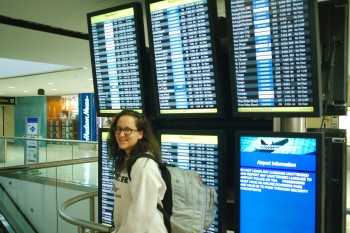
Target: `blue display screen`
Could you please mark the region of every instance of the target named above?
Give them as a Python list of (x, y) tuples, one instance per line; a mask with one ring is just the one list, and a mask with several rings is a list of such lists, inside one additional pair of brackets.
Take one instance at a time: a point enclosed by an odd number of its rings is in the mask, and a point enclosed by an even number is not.
[(309, 233), (316, 232), (316, 152), (317, 147), (315, 138), (295, 138), (256, 136), (240, 136), (240, 143), (240, 233), (269, 233), (273, 232), (284, 233)]

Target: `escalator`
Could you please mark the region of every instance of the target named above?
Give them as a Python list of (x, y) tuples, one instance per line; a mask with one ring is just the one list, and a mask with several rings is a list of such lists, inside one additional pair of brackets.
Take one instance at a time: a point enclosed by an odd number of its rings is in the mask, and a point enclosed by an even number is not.
[(12, 197), (11, 197), (10, 193), (6, 191), (5, 187), (0, 183), (0, 232), (9, 233), (19, 233), (23, 232), (28, 233), (38, 233), (38, 232), (30, 221), (23, 212)]
[(15, 232), (11, 226), (2, 213), (2, 211), (0, 211), (0, 233), (10, 233)]

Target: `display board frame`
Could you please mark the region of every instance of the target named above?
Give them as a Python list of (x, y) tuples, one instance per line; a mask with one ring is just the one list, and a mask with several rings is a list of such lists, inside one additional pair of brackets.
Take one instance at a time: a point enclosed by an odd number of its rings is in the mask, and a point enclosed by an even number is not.
[(98, 133), (98, 194), (98, 222), (105, 225), (109, 226), (113, 226), (113, 220), (114, 196), (113, 186), (114, 178), (114, 163), (112, 159), (110, 159), (107, 150), (108, 145), (106, 144), (109, 136), (110, 128), (99, 128)]
[(226, 12), (230, 82), (232, 110), (234, 117), (319, 117), (322, 113), (322, 103), (321, 56), (318, 19), (318, 2), (313, 0), (287, 1), (263, 1), (253, 5), (252, 1), (245, 0), (243, 1), (225, 0)]
[[(163, 162), (176, 165), (184, 169), (192, 169), (198, 172), (204, 183), (213, 187), (216, 189), (218, 195), (217, 212), (217, 217), (209, 230), (205, 231), (207, 233), (213, 233), (226, 232), (227, 228), (227, 212), (226, 173), (226, 133), (222, 130), (208, 130), (186, 129), (163, 129), (165, 128), (156, 130), (157, 137), (160, 143), (162, 152), (162, 158)], [(205, 152), (207, 152), (209, 156), (214, 158), (208, 158), (207, 162), (212, 166), (217, 166), (216, 170), (208, 168), (204, 170), (206, 166), (202, 164), (205, 158)], [(191, 160), (188, 158), (189, 163), (186, 166), (186, 162), (179, 162), (179, 158), (186, 160), (186, 158), (191, 154), (198, 154), (197, 160)], [(211, 179), (216, 180), (217, 178), (217, 183), (216, 188), (214, 183), (209, 182)], [(217, 146), (217, 158), (215, 158), (215, 151), (213, 146)], [(175, 142), (178, 152), (175, 152), (173, 147)], [(178, 153), (176, 163), (175, 160), (174, 153)], [(217, 177), (214, 176), (210, 173), (216, 173)], [(193, 169), (193, 167), (195, 167), (200, 170)], [(211, 151), (206, 151), (208, 149)]]
[[(142, 7), (141, 3), (134, 2), (127, 4), (118, 6), (93, 12), (87, 14), (87, 18), (89, 34), (89, 40), (93, 77), (94, 91), (96, 102), (97, 116), (102, 117), (112, 117), (119, 113), (124, 109), (132, 109), (141, 113), (145, 112), (145, 100), (144, 87), (146, 56), (145, 39), (143, 17)], [(102, 38), (105, 32), (109, 39)], [(105, 30), (101, 29), (102, 22)], [(117, 31), (118, 27), (121, 30)]]
[(234, 181), (236, 228), (234, 231), (238, 233), (254, 233), (258, 227), (261, 233), (278, 231), (291, 232), (324, 233), (325, 184), (324, 133), (279, 132), (257, 131), (235, 131), (235, 142)]
[[(217, 21), (216, 1), (198, 0), (182, 0), (178, 1), (164, 0), (146, 0), (145, 3), (151, 58), (150, 58), (152, 73), (156, 118), (220, 118), (224, 116), (222, 85), (221, 76), (217, 57), (219, 53), (215, 26)], [(179, 13), (178, 20), (172, 20), (172, 29), (179, 33), (169, 32), (170, 24), (163, 23), (167, 19), (158, 20), (157, 17), (161, 14), (165, 15), (182, 10), (184, 13)], [(159, 12), (154, 14), (154, 23), (159, 22), (159, 29), (156, 24), (154, 31), (160, 34), (154, 34), (152, 23), (153, 18), (152, 12)], [(179, 22), (178, 26), (173, 25), (174, 22)], [(188, 16), (191, 12), (192, 16)], [(181, 47), (181, 51), (177, 50)], [(168, 47), (170, 52), (167, 51)]]

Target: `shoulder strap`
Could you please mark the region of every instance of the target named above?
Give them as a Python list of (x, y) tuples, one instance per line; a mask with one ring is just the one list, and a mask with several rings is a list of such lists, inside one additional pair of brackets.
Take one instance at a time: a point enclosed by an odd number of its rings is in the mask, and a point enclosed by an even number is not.
[[(135, 163), (137, 159), (142, 158), (147, 158), (151, 159), (156, 162), (159, 166), (159, 167), (163, 166), (161, 162), (159, 161), (153, 156), (150, 154), (146, 153), (142, 155), (135, 158), (132, 162), (131, 167), (132, 167), (134, 163)], [(128, 172), (128, 176), (131, 181), (131, 177), (130, 175), (131, 171), (131, 168)]]
[[(160, 204), (157, 204), (157, 208), (163, 215), (165, 225), (169, 233), (170, 231), (171, 233), (171, 225), (170, 220), (172, 213), (172, 205), (173, 207), (172, 197), (171, 176), (169, 171), (166, 166), (174, 166), (176, 165), (165, 164), (160, 161), (153, 156), (147, 153), (146, 153), (133, 160), (132, 165), (135, 163), (138, 158), (145, 158), (143, 157), (149, 158), (153, 160), (158, 164), (162, 177), (165, 182), (167, 186), (167, 189), (162, 202), (163, 206), (162, 208)], [(131, 181), (130, 175), (130, 172), (128, 172), (128, 175)]]

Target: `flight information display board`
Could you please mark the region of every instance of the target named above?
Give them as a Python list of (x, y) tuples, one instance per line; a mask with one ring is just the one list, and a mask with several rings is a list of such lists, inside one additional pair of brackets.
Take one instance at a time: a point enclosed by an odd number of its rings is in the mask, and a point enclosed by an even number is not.
[(258, 232), (262, 233), (279, 232), (322, 233), (324, 228), (324, 162), (324, 147), (323, 134), (317, 133), (262, 132), (264, 131), (249, 132), (237, 131), (236, 135), (235, 172), (235, 194), (237, 198), (235, 204), (236, 215), (238, 219), (237, 227), (234, 232), (241, 233), (253, 233)]
[(98, 205), (99, 211), (99, 222), (103, 224), (112, 225), (113, 220), (112, 216), (114, 204), (114, 193), (113, 189), (114, 175), (114, 166), (113, 161), (109, 159), (107, 151), (107, 140), (109, 133), (109, 129), (104, 128), (99, 130), (99, 148), (98, 155), (99, 160), (98, 167), (99, 181), (98, 185), (99, 193), (99, 207)]
[(97, 105), (97, 116), (112, 116), (127, 108), (142, 112), (143, 108), (142, 75), (141, 53), (144, 53), (144, 39), (141, 4), (134, 3), (87, 14), (88, 18), (90, 42), (91, 56), (93, 69), (95, 93)]
[(213, 32), (213, 18), (216, 14), (216, 8), (215, 1), (199, 0), (164, 0), (158, 1), (150, 0), (146, 6), (149, 21), (150, 35), (150, 44), (153, 51), (152, 57), (157, 95), (157, 116), (165, 116), (171, 114), (177, 114), (177, 116), (188, 116), (192, 114), (199, 115), (207, 114), (213, 116), (219, 116), (221, 113), (219, 91), (219, 82), (217, 74), (215, 40)]
[(247, 116), (258, 113), (265, 116), (320, 116), (320, 87), (321, 83), (319, 79), (320, 69), (318, 54), (319, 48), (317, 38), (318, 29), (317, 20), (317, 1), (301, 0), (227, 0), (230, 29), (231, 49), (229, 54), (231, 61), (232, 86), (234, 114), (238, 116)]
[[(227, 201), (223, 198), (221, 190), (219, 190), (220, 181), (223, 177), (224, 169), (220, 164), (223, 158), (222, 139), (220, 134), (211, 133), (204, 133), (184, 131), (159, 130), (158, 133), (161, 145), (162, 157), (163, 162), (176, 165), (184, 169), (190, 169), (194, 170), (199, 174), (206, 185), (214, 187), (219, 196), (219, 205), (220, 205), (221, 200)], [(225, 232), (219, 229), (221, 228), (219, 221), (220, 207), (218, 213), (212, 225), (207, 232)]]

